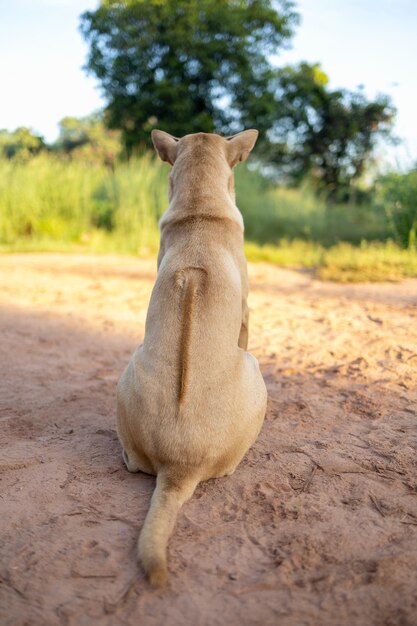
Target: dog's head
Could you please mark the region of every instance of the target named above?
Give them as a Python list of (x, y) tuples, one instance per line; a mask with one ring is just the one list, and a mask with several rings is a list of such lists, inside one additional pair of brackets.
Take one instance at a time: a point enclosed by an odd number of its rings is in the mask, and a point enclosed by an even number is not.
[(170, 178), (170, 199), (172, 196), (174, 187), (191, 189), (194, 194), (213, 190), (221, 186), (227, 189), (234, 202), (234, 184), (233, 167), (240, 162), (245, 161), (255, 144), (258, 136), (258, 131), (250, 129), (226, 138), (216, 134), (202, 133), (191, 134), (179, 139), (163, 131), (154, 129), (152, 133), (152, 140), (159, 157), (173, 166)]
[(232, 136), (224, 138), (217, 134), (203, 133), (199, 133), (187, 135), (182, 138), (177, 138), (161, 130), (154, 129), (151, 134), (153, 143), (156, 150), (161, 159), (169, 164), (174, 165), (178, 157), (182, 154), (186, 152), (197, 159), (204, 156), (209, 153), (224, 158), (231, 169), (238, 163), (246, 160), (249, 154), (255, 145), (258, 135), (258, 131), (253, 129), (243, 131)]

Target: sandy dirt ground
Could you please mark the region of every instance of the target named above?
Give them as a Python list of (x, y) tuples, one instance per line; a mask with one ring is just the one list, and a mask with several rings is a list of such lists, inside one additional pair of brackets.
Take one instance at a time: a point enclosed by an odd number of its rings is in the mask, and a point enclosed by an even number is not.
[(411, 626), (417, 624), (417, 423), (417, 282), (348, 286), (317, 282), (307, 274), (285, 271), (265, 265), (252, 265), (250, 350), (259, 358), (269, 393), (268, 411), (261, 435), (233, 476), (200, 484), (192, 500), (184, 506), (169, 547), (170, 587), (163, 591), (150, 590), (135, 561), (135, 545), (155, 483), (151, 476), (129, 474), (122, 465), (115, 427), (115, 387), (120, 374), (143, 335), (146, 310), (155, 275), (155, 262), (123, 258), (46, 255), (0, 256), (1, 515), (0, 621), (3, 626), (97, 625), (191, 626), (255, 625), (304, 626)]

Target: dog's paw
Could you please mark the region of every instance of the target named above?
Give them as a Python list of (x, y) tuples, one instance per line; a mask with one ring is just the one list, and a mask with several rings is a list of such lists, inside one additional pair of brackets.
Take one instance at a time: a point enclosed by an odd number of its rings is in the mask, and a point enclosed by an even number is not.
[(126, 451), (124, 449), (122, 452), (122, 457), (126, 467), (129, 472), (135, 473), (139, 471), (139, 468), (133, 460), (129, 459), (129, 457)]

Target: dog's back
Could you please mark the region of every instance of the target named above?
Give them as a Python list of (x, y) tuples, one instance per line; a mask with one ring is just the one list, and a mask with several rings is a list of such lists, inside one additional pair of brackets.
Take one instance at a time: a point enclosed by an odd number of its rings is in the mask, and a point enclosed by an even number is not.
[[(178, 493), (166, 509), (175, 512), (199, 481), (232, 472), (259, 432), (265, 411), (266, 391), (256, 360), (238, 345), (242, 324), (242, 311), (246, 305), (247, 287), (246, 265), (243, 253), (243, 221), (234, 203), (233, 177), (225, 139), (214, 135), (200, 134), (186, 137), (175, 145), (163, 145), (159, 153), (175, 164), (170, 179), (170, 206), (161, 221), (161, 245), (158, 263), (158, 275), (148, 310), (144, 343), (135, 353), (119, 384), (118, 431), (126, 452), (138, 468), (158, 474), (156, 510), (160, 510), (169, 490)], [(155, 533), (163, 538), (158, 546), (166, 544), (171, 526), (166, 522), (161, 531), (154, 526), (152, 508), (140, 540), (141, 557), (148, 574), (158, 570), (154, 583), (160, 579), (162, 552), (153, 544)], [(157, 566), (153, 564), (155, 549), (159, 554)]]

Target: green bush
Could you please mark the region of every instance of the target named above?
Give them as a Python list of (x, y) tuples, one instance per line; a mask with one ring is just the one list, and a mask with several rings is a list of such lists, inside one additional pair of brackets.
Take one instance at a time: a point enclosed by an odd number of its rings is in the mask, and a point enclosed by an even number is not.
[(281, 187), (274, 187), (256, 171), (251, 171), (247, 168), (236, 168), (237, 203), (244, 217), (246, 238), (260, 244), (275, 243), (284, 238), (289, 240), (298, 239), (316, 242), (328, 247), (342, 241), (358, 245), (362, 240), (381, 241), (393, 236), (383, 207), (370, 205), (338, 205), (330, 206), (322, 199), (318, 198), (306, 184), (297, 190)]
[(403, 247), (407, 247), (417, 249), (417, 169), (406, 174), (392, 173), (381, 178), (378, 184), (378, 194), (380, 204), (385, 207), (387, 216), (398, 243)]

